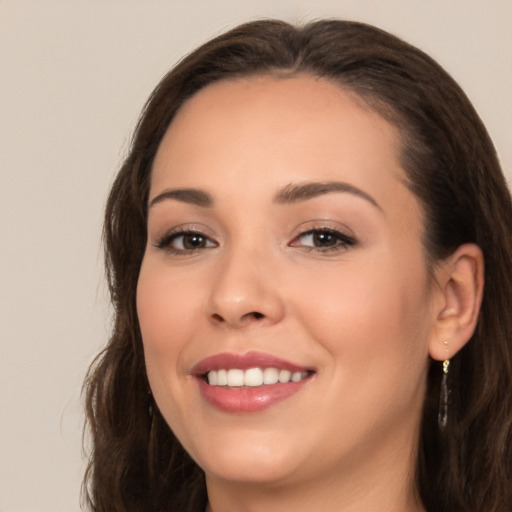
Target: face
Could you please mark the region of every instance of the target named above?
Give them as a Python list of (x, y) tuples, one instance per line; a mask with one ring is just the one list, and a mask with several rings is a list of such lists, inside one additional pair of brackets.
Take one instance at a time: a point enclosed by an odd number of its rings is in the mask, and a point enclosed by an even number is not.
[(419, 203), (404, 184), (405, 175), (399, 164), (399, 137), (395, 128), (335, 84), (308, 76), (288, 78), (259, 77), (215, 84), (200, 91), (182, 107), (162, 141), (154, 163), (149, 196), (148, 241), (138, 282), (137, 305), (150, 384), (159, 409), (179, 440), (212, 480), (247, 482), (298, 482), (361, 470), (367, 473), (402, 456), (412, 461), (424, 394), (431, 320), (431, 290), (421, 238), (423, 229)]

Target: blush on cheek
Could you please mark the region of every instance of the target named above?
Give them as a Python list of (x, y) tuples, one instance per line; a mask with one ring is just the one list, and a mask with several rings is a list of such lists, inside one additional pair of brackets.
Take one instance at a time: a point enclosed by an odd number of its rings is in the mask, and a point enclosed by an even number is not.
[(162, 335), (172, 320), (172, 316), (176, 311), (172, 303), (177, 301), (173, 294), (169, 292), (169, 288), (159, 281), (162, 281), (151, 274), (156, 273), (145, 269), (143, 264), (137, 288), (137, 313), (142, 333), (147, 332), (157, 338)]
[(198, 300), (176, 289), (175, 285), (168, 283), (161, 271), (157, 273), (142, 268), (137, 289), (137, 311), (142, 338), (147, 371), (153, 389), (154, 385), (165, 387), (169, 385), (164, 382), (176, 374), (183, 352), (194, 338), (194, 333), (198, 325), (196, 314)]

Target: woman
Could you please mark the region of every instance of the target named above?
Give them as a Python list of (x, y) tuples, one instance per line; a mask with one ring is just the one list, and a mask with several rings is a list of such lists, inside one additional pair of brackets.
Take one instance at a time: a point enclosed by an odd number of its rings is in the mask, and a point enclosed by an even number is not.
[(162, 80), (145, 107), (128, 156), (111, 190), (105, 221), (106, 262), (116, 321), (110, 342), (91, 369), (86, 386), (93, 450), (86, 478), (88, 503), (93, 511), (185, 510), (218, 512), (234, 510), (411, 511), (503, 511), (511, 509), (511, 304), (512, 214), (510, 197), (489, 136), (466, 97), (452, 79), (425, 54), (383, 31), (357, 22), (319, 21), (298, 29), (278, 20), (245, 24), (207, 43), (186, 58)]

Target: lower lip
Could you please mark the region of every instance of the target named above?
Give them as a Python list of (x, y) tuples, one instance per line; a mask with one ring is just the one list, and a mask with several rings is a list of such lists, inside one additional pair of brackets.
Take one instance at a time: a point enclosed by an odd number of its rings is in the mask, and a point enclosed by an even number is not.
[(233, 413), (249, 413), (262, 411), (271, 407), (276, 404), (293, 396), (309, 381), (309, 377), (297, 382), (292, 382), (281, 384), (276, 384), (251, 387), (232, 388), (225, 386), (210, 386), (202, 378), (198, 378), (199, 387), (202, 395), (206, 400), (210, 404), (221, 411)]

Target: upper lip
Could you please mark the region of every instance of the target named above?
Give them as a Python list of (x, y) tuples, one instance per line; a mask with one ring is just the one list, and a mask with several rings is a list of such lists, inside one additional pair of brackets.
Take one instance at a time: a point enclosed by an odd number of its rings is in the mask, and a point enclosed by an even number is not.
[(311, 368), (299, 365), (293, 363), (269, 354), (253, 351), (244, 354), (228, 353), (220, 353), (203, 359), (193, 366), (191, 373), (197, 376), (201, 376), (213, 370), (228, 369), (237, 369), (246, 370), (252, 368), (272, 368), (289, 370), (293, 372), (300, 371), (314, 371)]

